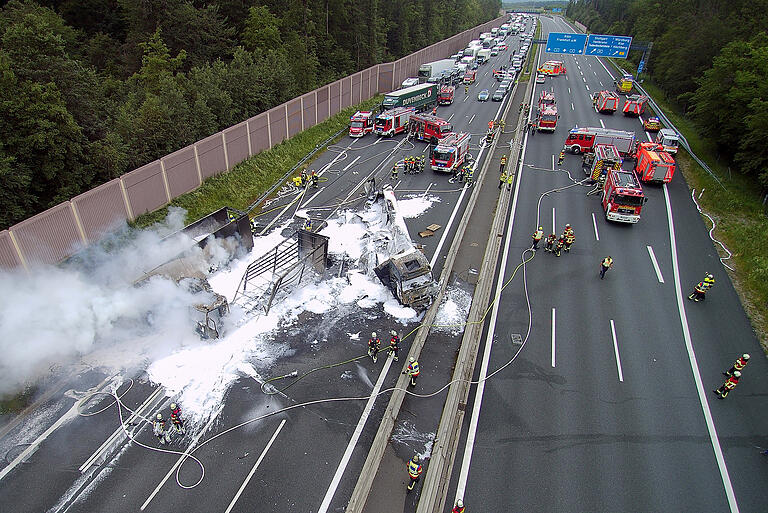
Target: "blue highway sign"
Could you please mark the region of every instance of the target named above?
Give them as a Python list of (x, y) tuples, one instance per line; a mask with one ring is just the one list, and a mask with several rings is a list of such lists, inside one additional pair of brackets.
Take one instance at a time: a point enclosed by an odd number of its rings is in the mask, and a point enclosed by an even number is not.
[(642, 73), (644, 69), (644, 60), (640, 60), (638, 65), (637, 74), (638, 75)]
[(583, 55), (587, 39), (587, 34), (563, 33), (549, 32), (546, 45), (546, 52), (551, 53), (559, 53), (577, 55)]
[(620, 58), (627, 58), (632, 39), (631, 37), (625, 36), (604, 35), (590, 34), (586, 46), (586, 55)]

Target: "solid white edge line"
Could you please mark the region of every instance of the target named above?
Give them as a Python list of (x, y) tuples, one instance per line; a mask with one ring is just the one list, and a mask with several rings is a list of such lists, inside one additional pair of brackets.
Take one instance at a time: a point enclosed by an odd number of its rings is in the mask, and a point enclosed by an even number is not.
[(202, 430), (198, 434), (180, 457), (146, 500), (140, 508), (142, 512), (157, 494), (165, 483), (176, 470), (188, 457), (191, 453), (191, 451), (200, 439), (208, 430), (213, 423), (218, 417), (223, 409), (223, 405), (222, 405)]
[(664, 284), (664, 280), (662, 275), (654, 253), (652, 246), (647, 245), (647, 249), (657, 276), (659, 282)]
[(552, 169), (554, 172), (555, 168), (555, 157), (553, 153), (552, 158)]
[(362, 157), (359, 155), (345, 167), (341, 170), (344, 171), (346, 171), (353, 165)]
[(593, 213), (592, 212), (592, 217), (594, 230), (596, 241), (597, 241), (601, 240), (599, 238), (598, 230), (596, 222), (595, 214)]
[(693, 347), (684, 306), (679, 273), (673, 218), (667, 184), (663, 184), (668, 221), (671, 246), (672, 263), (675, 286), (675, 294), (677, 299), (679, 316), (689, 360), (706, 425), (730, 508), (731, 513), (738, 513), (739, 511), (735, 495), (724, 458), (715, 426), (707, 400)]
[(619, 380), (621, 382), (623, 382), (623, 374), (621, 365), (617, 340), (614, 321), (612, 318), (610, 322), (614, 348), (615, 358), (616, 361)]
[[(494, 301), (486, 339), (479, 377), (479, 382), (476, 389), (472, 412), (460, 472), (457, 483), (456, 496), (454, 500), (463, 499), (469, 472), (484, 391), (485, 381), (489, 364), (496, 321), (501, 301)], [(518, 164), (517, 182), (513, 196), (509, 221), (505, 239), (504, 250), (502, 255), (501, 264), (495, 290), (500, 291), (503, 284), (511, 241), (511, 235), (514, 223), (521, 182), (523, 175), (523, 163), (527, 146), (528, 134), (525, 133), (523, 143)], [(530, 101), (532, 106), (536, 91), (533, 87)], [(541, 64), (541, 52), (538, 65)]]
[(242, 484), (238, 491), (225, 511), (225, 513), (230, 513), (244, 490), (275, 440), (286, 422), (286, 419), (283, 419), (267, 444), (253, 467)]
[(605, 127), (604, 123), (602, 119), (599, 120), (602, 128), (606, 128)]
[(335, 494), (348, 463), (361, 435), (364, 426), (371, 412), (377, 397), (394, 359), (387, 355), (386, 360), (375, 385), (368, 400), (351, 438), (348, 444), (318, 511), (318, 513), (326, 513)]
[(554, 369), (556, 365), (556, 311), (554, 307), (552, 308), (551, 323), (551, 365)]
[(555, 207), (553, 207), (552, 210), (552, 232), (550, 233), (557, 233), (556, 224)]

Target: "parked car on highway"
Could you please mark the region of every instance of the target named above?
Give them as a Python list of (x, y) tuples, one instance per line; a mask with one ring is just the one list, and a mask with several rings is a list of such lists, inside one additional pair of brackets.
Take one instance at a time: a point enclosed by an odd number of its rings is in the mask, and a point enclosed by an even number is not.
[(545, 75), (541, 74), (537, 74), (536, 79), (536, 83), (545, 83)]
[(495, 47), (491, 49), (491, 56), (495, 56), (499, 55), (499, 49), (496, 47)]
[(506, 90), (502, 89), (497, 89), (494, 93), (493, 92), (492, 101), (502, 101), (504, 97), (506, 94)]
[(417, 78), (407, 78), (402, 82), (401, 87), (404, 88), (413, 86), (419, 84), (419, 79)]
[(488, 101), (490, 94), (488, 89), (483, 89), (485, 90), (481, 90), (478, 94), (478, 101)]

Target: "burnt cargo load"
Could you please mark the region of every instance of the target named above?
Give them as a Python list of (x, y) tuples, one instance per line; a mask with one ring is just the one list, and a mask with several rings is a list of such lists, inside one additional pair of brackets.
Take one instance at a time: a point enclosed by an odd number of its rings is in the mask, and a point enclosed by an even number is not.
[(426, 83), (409, 87), (388, 93), (385, 97), (382, 104), (382, 110), (390, 109), (398, 107), (411, 107), (421, 111), (437, 105), (439, 93), (439, 84)]

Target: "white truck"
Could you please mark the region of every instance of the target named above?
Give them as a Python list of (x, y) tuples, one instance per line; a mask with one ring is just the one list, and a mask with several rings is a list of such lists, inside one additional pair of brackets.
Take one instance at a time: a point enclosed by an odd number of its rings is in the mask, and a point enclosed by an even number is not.
[(479, 51), (478, 52), (476, 59), (478, 63), (478, 64), (482, 64), (486, 62), (490, 59), (491, 53), (491, 49), (483, 49)]
[(451, 71), (455, 65), (455, 61), (452, 59), (443, 59), (438, 61), (422, 64), (419, 68), (418, 74), (419, 80), (423, 83), (432, 81), (433, 82), (439, 81), (439, 80), (446, 71)]

